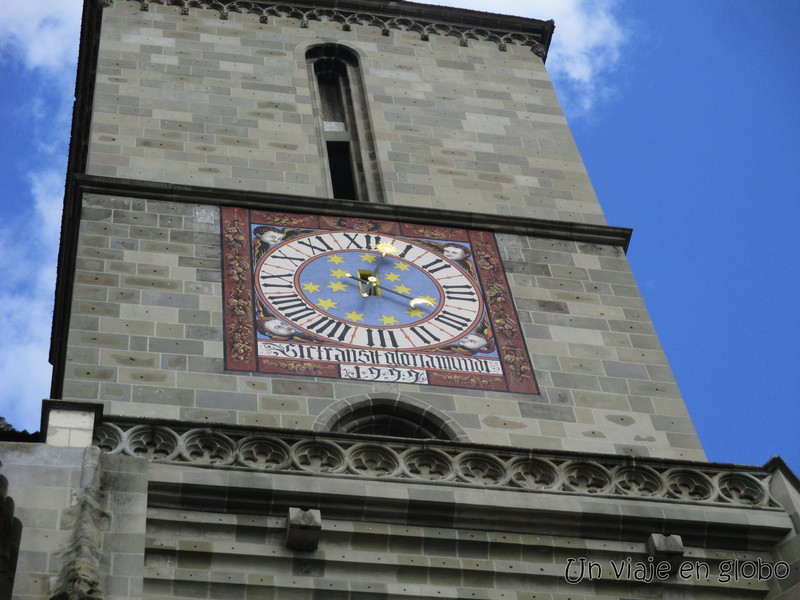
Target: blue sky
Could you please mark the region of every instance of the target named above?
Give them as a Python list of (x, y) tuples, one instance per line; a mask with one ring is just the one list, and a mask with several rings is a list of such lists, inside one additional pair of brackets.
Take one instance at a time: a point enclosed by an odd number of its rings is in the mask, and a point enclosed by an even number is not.
[[(454, 0), (436, 3), (557, 21), (548, 66), (609, 223), (635, 229), (628, 257), (710, 461), (762, 464), (777, 453), (800, 473), (799, 328), (800, 270), (795, 244), (800, 213), (800, 40), (792, 26), (800, 21), (800, 4), (776, 0)], [(5, 174), (0, 199), (0, 411), (18, 429), (38, 430), (40, 402), (50, 390), (47, 354), (81, 0), (31, 0), (9, 6), (0, 25), (0, 135), (0, 166)]]
[(778, 453), (798, 472), (800, 465), (800, 350), (798, 238), (800, 189), (800, 41), (792, 24), (800, 23), (800, 4), (775, 0), (673, 0), (667, 2), (639, 1), (619, 4), (619, 22), (632, 30), (629, 47), (624, 47), (608, 96), (586, 119), (574, 120), (573, 130), (610, 223), (634, 228), (629, 258), (659, 335), (710, 460), (759, 464)]

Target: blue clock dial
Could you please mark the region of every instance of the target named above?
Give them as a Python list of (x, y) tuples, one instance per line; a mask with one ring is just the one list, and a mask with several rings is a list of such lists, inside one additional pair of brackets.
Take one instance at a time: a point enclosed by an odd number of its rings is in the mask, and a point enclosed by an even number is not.
[[(376, 327), (412, 325), (428, 319), (437, 307), (442, 291), (434, 278), (421, 269), (401, 259), (393, 257), (384, 257), (374, 252), (363, 252), (350, 250), (337, 252), (312, 258), (297, 272), (296, 287), (306, 302), (339, 319)], [(425, 300), (411, 305), (412, 299)], [(370, 287), (370, 277), (373, 283)]]
[(268, 249), (259, 260), (257, 271), (259, 297), (273, 321), (270, 326), (274, 329), (293, 330), (309, 339), (362, 348), (401, 349), (422, 349), (439, 347), (456, 342), (474, 329), (484, 315), (483, 300), (474, 281), (456, 262), (416, 241), (386, 236), (380, 237), (359, 232), (337, 231), (304, 234), (282, 242)]

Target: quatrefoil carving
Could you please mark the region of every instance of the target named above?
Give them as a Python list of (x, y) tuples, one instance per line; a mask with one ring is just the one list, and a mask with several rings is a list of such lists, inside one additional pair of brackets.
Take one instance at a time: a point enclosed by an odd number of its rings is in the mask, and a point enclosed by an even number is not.
[(729, 473), (719, 476), (718, 483), (720, 494), (727, 500), (735, 503), (755, 506), (763, 503), (766, 496), (765, 491), (761, 484), (758, 480), (747, 474), (741, 473)]
[(707, 500), (713, 497), (714, 493), (714, 486), (710, 478), (699, 471), (688, 469), (675, 469), (667, 472), (667, 487), (671, 497), (687, 500), (698, 501)]
[(349, 449), (347, 456), (350, 470), (361, 475), (375, 477), (390, 476), (396, 474), (400, 467), (400, 460), (394, 451), (388, 448), (375, 444), (357, 444)]
[(454, 475), (454, 467), (451, 458), (443, 452), (433, 449), (414, 449), (404, 452), (401, 456), (405, 469), (412, 478), (434, 480), (450, 480)]
[(510, 479), (511, 483), (520, 487), (539, 490), (551, 490), (558, 489), (561, 484), (561, 478), (559, 470), (549, 461), (542, 459), (524, 457), (520, 457), (512, 460), (509, 465)]
[(457, 472), (458, 478), (466, 482), (492, 486), (503, 484), (506, 480), (506, 472), (505, 465), (499, 460), (487, 454), (469, 452), (457, 456)]
[(594, 494), (605, 493), (611, 488), (612, 482), (609, 472), (602, 466), (596, 463), (588, 462), (577, 461), (570, 462), (563, 466), (564, 479), (566, 488), (572, 491)]
[(333, 443), (320, 440), (304, 440), (295, 444), (292, 450), (292, 461), (300, 470), (307, 471), (325, 473), (341, 472), (345, 467), (345, 458), (344, 453), (339, 446)]
[(112, 423), (103, 423), (95, 429), (91, 445), (99, 447), (104, 452), (111, 454), (117, 454), (123, 452), (123, 440), (125, 435), (121, 429)]
[(634, 467), (622, 467), (617, 470), (614, 477), (614, 481), (616, 488), (626, 495), (648, 497), (659, 496), (663, 495), (665, 486), (662, 477), (654, 470), (648, 467), (639, 465)]
[(141, 457), (150, 460), (173, 460), (177, 458), (180, 450), (180, 439), (174, 431), (165, 427), (146, 425), (138, 425), (127, 431), (124, 447), (125, 454)]
[(181, 439), (182, 446), (180, 454), (190, 462), (211, 465), (226, 465), (234, 462), (236, 445), (227, 435), (208, 429), (193, 429), (186, 432)]
[(290, 447), (278, 439), (254, 436), (240, 440), (237, 455), (237, 462), (241, 465), (256, 469), (273, 470), (285, 469), (291, 466)]

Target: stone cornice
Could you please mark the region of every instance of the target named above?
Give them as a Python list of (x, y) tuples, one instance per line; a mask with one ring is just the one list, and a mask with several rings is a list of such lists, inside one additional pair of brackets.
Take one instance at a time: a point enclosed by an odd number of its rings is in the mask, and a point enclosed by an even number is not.
[(231, 205), (254, 209), (305, 212), (327, 215), (339, 215), (412, 222), (422, 224), (454, 226), (536, 237), (617, 246), (627, 251), (632, 229), (603, 225), (448, 210), (341, 200), (332, 203), (326, 198), (321, 198), (166, 183), (76, 174), (73, 180), (82, 193), (125, 195), (137, 198), (199, 204)]
[[(183, 15), (188, 15), (193, 7), (218, 11), (221, 19), (227, 19), (231, 12), (256, 15), (263, 24), (276, 17), (295, 19), (303, 29), (309, 27), (310, 22), (326, 20), (339, 23), (346, 32), (356, 25), (379, 27), (383, 35), (389, 35), (391, 30), (415, 31), (426, 42), (432, 34), (457, 37), (461, 45), (466, 46), (470, 39), (494, 42), (500, 51), (505, 51), (510, 43), (530, 48), (535, 55), (545, 60), (554, 28), (553, 22), (527, 18), (506, 16), (448, 7), (438, 7), (408, 2), (377, 2), (373, 0), (342, 0), (326, 3), (333, 8), (315, 6), (314, 2), (277, 2), (235, 0), (231, 1), (205, 0), (135, 0), (141, 3), (141, 11), (148, 11), (151, 4), (158, 4), (176, 6)], [(110, 6), (114, 0), (95, 0), (103, 7)]]

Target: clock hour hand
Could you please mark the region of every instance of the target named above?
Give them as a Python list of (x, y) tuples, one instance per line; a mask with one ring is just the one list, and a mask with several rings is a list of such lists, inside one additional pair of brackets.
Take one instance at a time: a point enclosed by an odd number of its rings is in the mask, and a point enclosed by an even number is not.
[(377, 278), (376, 276), (383, 261), (387, 254), (393, 255), (397, 253), (397, 249), (392, 243), (382, 243), (372, 244), (373, 249), (378, 251), (381, 255), (372, 272), (372, 276), (368, 277), (367, 281), (368, 283), (367, 290), (361, 295), (368, 296), (373, 288), (377, 287)]
[[(433, 306), (435, 305), (430, 299), (418, 297), (413, 297), (382, 286), (376, 283), (377, 279), (373, 274), (367, 280), (369, 284), (367, 291), (360, 293), (364, 298), (368, 297), (371, 289), (375, 288), (409, 299), (409, 303), (412, 308), (420, 305)], [(357, 278), (347, 272), (347, 277), (356, 281), (363, 282), (363, 279)]]

